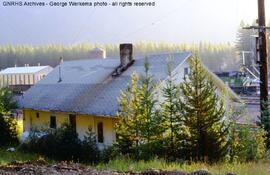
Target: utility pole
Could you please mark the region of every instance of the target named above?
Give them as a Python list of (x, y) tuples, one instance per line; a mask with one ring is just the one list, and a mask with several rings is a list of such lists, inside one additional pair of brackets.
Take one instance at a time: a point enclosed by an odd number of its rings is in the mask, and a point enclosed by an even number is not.
[[(259, 43), (258, 41), (259, 47), (260, 75), (260, 98), (261, 118), (269, 117), (268, 114), (269, 116), (268, 112), (264, 113), (267, 109), (268, 111), (268, 62), (267, 43), (265, 17), (265, 5), (264, 0), (258, 0), (258, 21)], [(263, 116), (263, 115), (267, 115), (268, 116)]]
[(244, 29), (258, 29), (258, 37), (256, 40), (256, 49), (258, 53), (257, 54), (257, 63), (259, 64), (260, 72), (260, 103), (261, 121), (267, 118), (269, 118), (269, 116), (268, 112), (266, 112), (268, 109), (268, 65), (267, 36), (266, 30), (270, 27), (266, 27), (265, 20), (265, 5), (264, 0), (258, 0), (258, 26), (252, 26), (242, 28)]

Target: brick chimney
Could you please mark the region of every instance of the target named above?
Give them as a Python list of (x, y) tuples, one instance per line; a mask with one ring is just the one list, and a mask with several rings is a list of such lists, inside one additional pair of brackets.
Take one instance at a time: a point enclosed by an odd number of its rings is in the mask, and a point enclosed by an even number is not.
[(120, 44), (120, 58), (121, 64), (122, 66), (126, 66), (130, 63), (132, 62), (133, 58), (133, 45), (128, 43), (124, 43), (126, 44)]
[(120, 44), (120, 65), (116, 68), (112, 74), (113, 77), (114, 75), (114, 77), (118, 76), (134, 63), (133, 54), (133, 45), (129, 43), (124, 43), (126, 44)]

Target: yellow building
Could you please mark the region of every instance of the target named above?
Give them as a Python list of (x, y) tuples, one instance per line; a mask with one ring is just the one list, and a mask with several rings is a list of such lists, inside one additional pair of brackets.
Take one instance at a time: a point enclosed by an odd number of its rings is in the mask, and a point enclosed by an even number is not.
[[(66, 121), (75, 127), (80, 139), (82, 139), (90, 126), (97, 136), (97, 142), (100, 148), (108, 145), (112, 145), (116, 138), (114, 127), (115, 119), (118, 109), (118, 104), (117, 100), (122, 90), (126, 90), (128, 83), (130, 83), (132, 73), (136, 72), (140, 74), (144, 72), (144, 66), (145, 56), (133, 59), (132, 52), (132, 45), (123, 43), (120, 47), (120, 58), (89, 59), (63, 62), (57, 67), (47, 76), (26, 92), (20, 101), (20, 105), (23, 109), (24, 121), (24, 131), (28, 132), (32, 129), (39, 129), (39, 130), (51, 128), (53, 129), (58, 127)], [(188, 60), (192, 55), (188, 52), (182, 53), (178, 53), (151, 55), (147, 56), (150, 66), (150, 72), (153, 76), (154, 82), (163, 82), (167, 77), (167, 58), (172, 57), (175, 79), (179, 84), (189, 72), (189, 68), (190, 64)], [(237, 98), (235, 95), (231, 98)], [(231, 94), (235, 94), (229, 90)]]

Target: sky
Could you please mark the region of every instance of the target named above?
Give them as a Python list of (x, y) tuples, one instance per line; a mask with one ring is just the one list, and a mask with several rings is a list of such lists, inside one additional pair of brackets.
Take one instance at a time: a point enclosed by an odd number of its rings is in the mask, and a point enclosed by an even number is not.
[[(36, 45), (57, 44), (63, 44), (96, 43), (105, 44), (103, 43), (141, 42), (139, 41), (152, 42), (183, 43), (211, 42), (215, 43), (228, 42), (234, 42), (236, 37), (237, 29), (241, 20), (251, 23), (257, 16), (257, 0), (150, 0), (155, 2), (155, 7), (62, 7), (4, 7), (2, 3), (6, 0), (0, 0), (0, 19), (1, 23), (0, 32), (0, 45), (5, 45), (9, 44), (13, 45), (26, 44)], [(270, 18), (270, 0), (265, 0), (267, 24)], [(73, 0), (76, 1), (97, 1), (95, 0)], [(64, 1), (68, 2), (70, 0), (54, 0), (55, 1)], [(146, 0), (128, 0), (131, 1), (148, 1)], [(104, 0), (103, 1), (111, 2), (114, 0)], [(39, 0), (49, 2), (52, 0)], [(118, 0), (119, 3), (124, 0)]]

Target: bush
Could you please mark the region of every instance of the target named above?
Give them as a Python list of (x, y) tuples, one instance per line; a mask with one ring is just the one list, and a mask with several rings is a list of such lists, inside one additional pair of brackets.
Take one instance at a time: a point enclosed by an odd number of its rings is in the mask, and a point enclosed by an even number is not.
[(121, 156), (121, 152), (120, 154), (119, 150), (117, 146), (113, 145), (113, 146), (106, 147), (106, 148), (101, 151), (100, 150), (100, 154), (99, 158), (100, 162), (104, 163), (108, 163), (111, 160), (117, 159), (116, 158)]
[(22, 149), (32, 152), (36, 152), (45, 156), (58, 160), (73, 161), (78, 162), (80, 161), (86, 163), (94, 163), (98, 162), (99, 156), (99, 151), (96, 142), (95, 136), (90, 130), (82, 142), (78, 137), (78, 134), (74, 130), (74, 129), (71, 125), (67, 124), (63, 124), (62, 126), (54, 131), (48, 130), (46, 135), (39, 137), (34, 132), (30, 134), (29, 142), (25, 143), (22, 147)]
[(15, 119), (9, 117), (5, 117), (0, 113), (0, 146), (8, 146), (12, 145), (17, 144), (19, 143), (17, 129), (17, 123)]
[(235, 126), (235, 124), (232, 128), (231, 135), (230, 134), (229, 159), (231, 161), (246, 161), (257, 160), (262, 159), (265, 154), (266, 149), (265, 144), (265, 131), (261, 128), (257, 128), (251, 127), (248, 125), (241, 125)]
[(99, 150), (96, 143), (96, 136), (92, 130), (93, 129), (89, 128), (87, 133), (82, 142), (81, 149), (80, 157), (80, 161), (85, 162), (89, 162), (93, 164), (98, 162), (99, 158)]
[(56, 152), (57, 157), (55, 158), (62, 160), (73, 160), (77, 161), (79, 158), (81, 150), (81, 145), (78, 135), (72, 126), (68, 124), (63, 124), (60, 128), (56, 130), (55, 135), (56, 133), (56, 137), (55, 139), (57, 144), (55, 150), (56, 148), (57, 154)]

